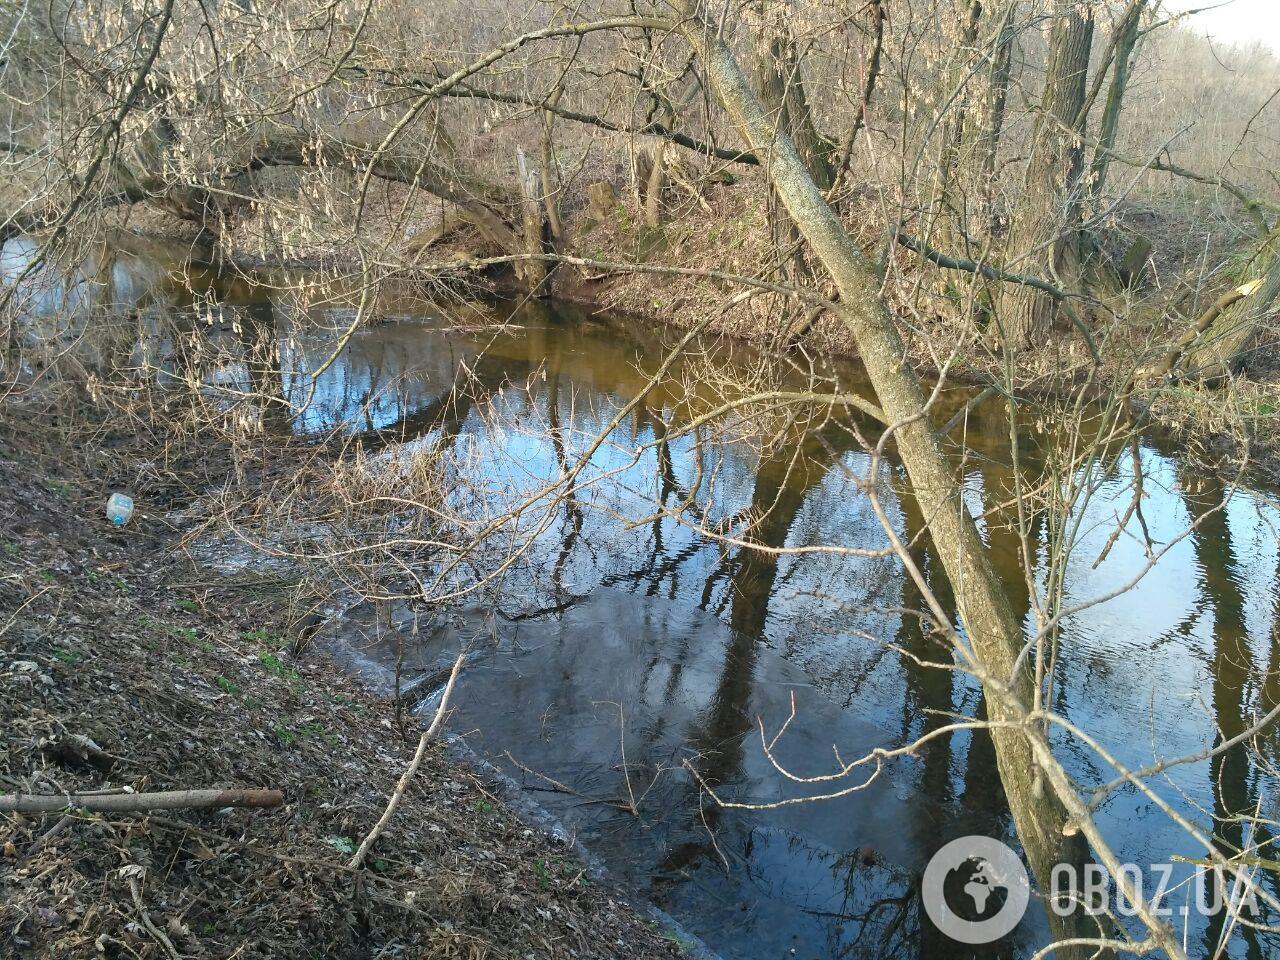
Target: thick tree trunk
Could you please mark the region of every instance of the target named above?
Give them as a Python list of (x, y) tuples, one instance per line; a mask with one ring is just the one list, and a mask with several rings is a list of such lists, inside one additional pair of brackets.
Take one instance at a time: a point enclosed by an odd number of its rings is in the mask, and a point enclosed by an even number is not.
[(562, 84), (548, 101), (548, 109), (543, 109), (542, 151), (540, 171), (547, 225), (552, 240), (558, 244), (563, 240), (564, 232), (559, 210), (559, 188), (557, 184), (553, 134), (554, 116), (553, 109), (558, 105), (563, 93)]
[(549, 263), (544, 257), (548, 251), (546, 240), (546, 221), (539, 172), (529, 160), (523, 149), (517, 148), (517, 165), (521, 194), (521, 229), (524, 252), (529, 258), (519, 265), (517, 272), (531, 293), (538, 296), (548, 296), (550, 291), (546, 282), (549, 273)]
[(644, 222), (649, 228), (656, 228), (662, 225), (662, 196), (666, 186), (666, 142), (655, 138), (651, 146), (643, 148), (637, 153), (636, 164), (636, 179), (637, 193)]
[(762, 28), (767, 34), (767, 42), (759, 44), (764, 48), (756, 65), (757, 94), (766, 113), (780, 131), (790, 137), (804, 165), (820, 188), (826, 190), (831, 186), (834, 176), (830, 145), (817, 130), (810, 107), (799, 54), (784, 15), (780, 23)]
[[(1078, 229), (1083, 161), (1079, 132), (1085, 122), (1083, 111), (1094, 28), (1094, 3), (1077, 0), (1054, 0), (1055, 18), (1040, 116), (1037, 121), (1021, 206), (1013, 218), (1007, 245), (1006, 267), (1047, 277), (1061, 287), (1070, 288), (1078, 284), (1080, 262)], [(1056, 300), (1030, 287), (1008, 286), (1001, 292), (996, 315), (1000, 340), (1014, 348), (1045, 336), (1057, 312)]]
[(998, 154), (1003, 132), (1012, 68), (1013, 51), (1016, 35), (1013, 25), (1018, 6), (1017, 2), (1010, 2), (1002, 19), (988, 81), (988, 119), (980, 150), (982, 167), (980, 177), (984, 225), (989, 230), (994, 227), (994, 200)]
[[(373, 162), (372, 175), (380, 179), (405, 184), (425, 191), (455, 205), (460, 213), (488, 239), (504, 251), (514, 254), (524, 252), (524, 242), (497, 210), (510, 208), (514, 203), (510, 193), (498, 187), (443, 168), (426, 158), (381, 153)], [(368, 145), (335, 140), (316, 139), (299, 135), (268, 138), (255, 144), (245, 172), (251, 172), (270, 166), (323, 166), (363, 173), (374, 150)]]

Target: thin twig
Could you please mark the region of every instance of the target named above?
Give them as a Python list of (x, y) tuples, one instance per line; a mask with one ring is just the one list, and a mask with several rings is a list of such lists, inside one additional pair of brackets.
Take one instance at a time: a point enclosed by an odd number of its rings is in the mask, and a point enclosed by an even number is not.
[[(137, 876), (131, 873), (127, 878), (134, 903), (138, 911), (142, 924), (155, 940), (163, 946), (172, 960), (181, 960), (181, 956), (167, 935), (157, 927), (151, 919), (142, 901), (140, 888)], [(141, 868), (134, 867), (129, 870), (141, 870)]]
[(440, 702), (431, 725), (422, 733), (414, 756), (393, 792), (381, 817), (366, 837), (348, 864), (349, 869), (358, 869), (372, 846), (387, 827), (424, 758), (427, 746), (436, 736), (443, 723), (452, 691), (466, 656), (461, 653), (454, 664), (442, 694)]

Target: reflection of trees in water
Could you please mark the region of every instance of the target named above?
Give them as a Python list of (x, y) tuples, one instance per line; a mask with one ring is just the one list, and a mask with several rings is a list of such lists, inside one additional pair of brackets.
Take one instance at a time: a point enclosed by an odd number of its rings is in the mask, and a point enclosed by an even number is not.
[[(755, 727), (751, 706), (759, 648), (763, 641), (779, 570), (780, 554), (754, 547), (782, 548), (809, 494), (827, 476), (836, 460), (854, 444), (847, 431), (805, 434), (789, 449), (762, 455), (755, 471), (745, 539), (751, 543), (726, 554), (720, 565), (708, 575), (704, 599), (717, 579), (727, 575), (728, 622), (730, 630), (719, 680), (690, 739), (699, 775), (709, 784), (733, 787), (746, 779), (744, 747)], [(874, 851), (865, 848), (837, 854), (807, 849), (802, 855), (824, 862), (831, 875), (831, 891), (843, 900), (837, 909), (800, 907), (825, 926), (833, 955), (869, 950), (878, 956), (899, 956), (917, 928), (912, 899), (900, 873), (882, 862)], [(697, 835), (669, 848), (657, 870), (660, 877), (690, 872), (706, 860), (716, 864), (728, 852), (731, 869), (748, 869), (754, 834), (746, 833), (746, 849), (725, 851), (714, 843), (713, 836), (738, 817), (713, 803), (707, 803), (692, 780), (684, 807)]]
[[(1225, 504), (1230, 495), (1220, 480), (1210, 475), (1193, 475), (1186, 466), (1179, 472), (1183, 499), (1192, 518), (1201, 518), (1191, 536), (1200, 577), (1200, 587), (1209, 600), (1213, 614), (1212, 705), (1218, 729), (1214, 747), (1241, 734), (1252, 725), (1247, 696), (1255, 674), (1245, 615), (1245, 600), (1237, 578), (1239, 573)], [(1250, 785), (1250, 746), (1243, 742), (1211, 758), (1209, 766), (1210, 782), (1213, 792), (1213, 833), (1223, 856), (1233, 857), (1248, 846), (1270, 841), (1266, 828), (1246, 829), (1246, 822), (1260, 799)], [(1226, 912), (1217, 913), (1204, 931), (1204, 955), (1216, 955), (1227, 920)], [(1232, 932), (1244, 940), (1249, 958), (1262, 958), (1264, 950), (1255, 930), (1245, 925)], [(1275, 890), (1275, 876), (1262, 871), (1259, 879)], [(1264, 846), (1259, 855), (1275, 856)], [(1267, 816), (1265, 798), (1263, 816)]]
[[(700, 774), (711, 785), (734, 783), (742, 777), (744, 736), (753, 728), (749, 710), (758, 645), (762, 639), (778, 565), (778, 554), (742, 546), (726, 556), (719, 567), (707, 577), (710, 583), (726, 570), (732, 570), (728, 585), (730, 637), (725, 649), (720, 678), (710, 698), (703, 718), (691, 738)], [(750, 511), (752, 522), (745, 539), (763, 546), (781, 548), (810, 488), (821, 479), (826, 465), (806, 463), (800, 446), (789, 455), (762, 456), (755, 473)], [(709, 842), (693, 844), (680, 858), (684, 866), (711, 853)], [(709, 829), (714, 830), (723, 812), (712, 804), (705, 812)]]
[(12, 348), (26, 349), (39, 364), (62, 358), (111, 375), (129, 371), (136, 364), (144, 377), (155, 373), (158, 340), (171, 336), (173, 315), (184, 304), (184, 290), (169, 277), (171, 263), (133, 253), (117, 244), (91, 246), (69, 262), (64, 258), (49, 259), (28, 273), (28, 268), (41, 254), (39, 243), (30, 237), (14, 234), (0, 243), (0, 289), (21, 281), (9, 310), (16, 322), (6, 325)]
[[(608, 361), (586, 381), (577, 380), (579, 363), (562, 332), (538, 328), (491, 353), (482, 351), (450, 389), (424, 390), (400, 379), (407, 364), (376, 351), (364, 354), (362, 378), (345, 379), (341, 403), (364, 410), (364, 430), (347, 440), (371, 451), (423, 437), (442, 450), (457, 439), (467, 418), (511, 383), (528, 382), (520, 430), (537, 422), (561, 476), (571, 467), (576, 411), (574, 391), (580, 384), (593, 400), (610, 392), (627, 397), (630, 368)], [(610, 583), (632, 582), (647, 595), (701, 592), (704, 608), (722, 600), (721, 614), (731, 630), (712, 690), (691, 733), (700, 771), (712, 783), (734, 785), (746, 776), (744, 749), (754, 729), (752, 698), (772, 597), (779, 588), (780, 556), (748, 546), (725, 549), (710, 571), (704, 565), (715, 548), (705, 537), (674, 538), (671, 519), (656, 515), (645, 555), (628, 558), (629, 571), (604, 578)], [(996, 823), (1008, 814), (989, 735), (976, 732), (936, 739), (920, 750), (918, 790), (908, 810), (921, 846), (951, 821)], [(1192, 539), (1207, 601), (1214, 610), (1213, 707), (1225, 737), (1245, 728), (1252, 671), (1243, 598), (1225, 516), (1220, 511), (1204, 521)], [(773, 548), (784, 546), (812, 490), (830, 473), (834, 461), (853, 446), (845, 431), (828, 431), (762, 455), (751, 477), (748, 541)], [(941, 726), (966, 693), (978, 697), (970, 712), (982, 719), (986, 708), (977, 684), (957, 685), (951, 673), (914, 660), (950, 660), (950, 650), (933, 639), (925, 622), (909, 613), (924, 608), (920, 592), (910, 577), (900, 576), (897, 601), (902, 609), (892, 640), (902, 651), (901, 739), (906, 742)], [(709, 803), (701, 810), (697, 786), (689, 782), (671, 812), (684, 828), (657, 870), (668, 878), (720, 860), (701, 823), (714, 832), (742, 819)], [(1213, 760), (1211, 774), (1217, 789), (1212, 817), (1225, 852), (1245, 839), (1237, 814), (1250, 812), (1257, 798), (1245, 747)], [(242, 329), (250, 388), (259, 397), (282, 395), (285, 381), (271, 304), (246, 308)], [(655, 498), (674, 507), (688, 496), (680, 481), (681, 453), (673, 452), (665, 406), (641, 405), (635, 409), (630, 437), (653, 436)], [(987, 507), (1013, 498), (1012, 469), (1000, 459), (1007, 426), (972, 415), (970, 464), (977, 464)], [(1016, 615), (1026, 613), (1031, 601), (1014, 515), (996, 513), (987, 517), (985, 537)], [(912, 557), (947, 610), (953, 600), (914, 498), (898, 492), (903, 529)], [(556, 508), (565, 512), (551, 574), (557, 601), (572, 602), (563, 579), (572, 557), (584, 548), (584, 506), (570, 490)], [(416, 392), (394, 422), (380, 427), (368, 415), (374, 396), (395, 386)], [(670, 704), (679, 692), (686, 649), (676, 643), (664, 652), (669, 673), (659, 700)], [(836, 888), (843, 883), (852, 905), (859, 866), (854, 852), (830, 861)], [(1189, 478), (1183, 482), (1189, 507), (1198, 515), (1217, 505), (1223, 491), (1200, 489)], [(1033, 564), (1046, 527), (1042, 513), (1026, 516)], [(1041, 467), (1033, 445), (1021, 452), (1025, 482), (1031, 486)], [(640, 751), (660, 743), (667, 729), (660, 709)], [(1270, 676), (1262, 694), (1269, 703), (1280, 699), (1280, 681)], [(931, 956), (935, 945), (927, 933), (920, 939), (920, 957)], [(1207, 951), (1222, 928), (1220, 923), (1205, 934)], [(1257, 936), (1245, 933), (1250, 955), (1257, 955)], [(1280, 666), (1280, 638), (1273, 647), (1274, 666)], [(660, 666), (656, 652), (643, 682)]]

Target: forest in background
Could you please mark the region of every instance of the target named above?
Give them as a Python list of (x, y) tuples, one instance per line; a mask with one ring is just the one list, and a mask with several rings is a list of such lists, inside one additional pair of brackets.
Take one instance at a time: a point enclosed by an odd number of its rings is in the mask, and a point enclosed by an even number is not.
[[(646, 295), (655, 273), (630, 291), (625, 265), (675, 263), (832, 292), (803, 249), (754, 152), (746, 148), (688, 48), (655, 6), (366, 3), (145, 7), (81, 3), (7, 9), (5, 232), (50, 229), (62, 241), (91, 243), (111, 227), (173, 230), (176, 217), (221, 255), (262, 261), (333, 258), (362, 265), (371, 279), (397, 271), (469, 277), (504, 270), (528, 291), (585, 293), (629, 308), (688, 318), (718, 309), (729, 327), (791, 340), (817, 329), (839, 341), (839, 326), (780, 292), (725, 309), (696, 277), (675, 281), (675, 302)], [(721, 25), (776, 127), (788, 134), (867, 255), (879, 261), (885, 291), (925, 338), (999, 341), (1002, 322), (1016, 347), (1055, 323), (1054, 345), (1073, 341), (1064, 313), (1077, 312), (1119, 366), (1160, 365), (1221, 294), (1267, 273), (1277, 200), (1280, 62), (1263, 47), (1216, 47), (1156, 2), (948, 3), (747, 3)], [(1238, 368), (1268, 307), (1265, 292), (1180, 349), (1206, 370), (1224, 357)], [(1050, 292), (992, 279), (999, 272), (1043, 282)], [(614, 265), (557, 268), (557, 255)], [(1075, 311), (1054, 308), (1060, 291)]]

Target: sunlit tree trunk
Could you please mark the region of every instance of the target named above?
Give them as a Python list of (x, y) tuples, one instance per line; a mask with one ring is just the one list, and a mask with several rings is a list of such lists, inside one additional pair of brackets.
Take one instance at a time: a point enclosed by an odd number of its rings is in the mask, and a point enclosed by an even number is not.
[[(789, 138), (782, 134), (761, 107), (726, 44), (694, 22), (685, 27), (685, 35), (700, 56), (714, 90), (750, 144), (763, 159), (771, 183), (813, 251), (832, 276), (846, 307), (841, 316), (856, 342), (880, 404), (890, 420), (898, 425), (895, 435), (898, 450), (946, 574), (955, 589), (958, 612), (967, 635), (983, 665), (994, 676), (1008, 679), (1021, 702), (1032, 702), (1031, 678), (1025, 669), (1014, 666), (1022, 645), (1022, 632), (974, 526), (959, 498), (961, 488), (924, 413), (925, 399), (919, 379), (903, 360), (904, 350), (893, 321), (881, 299), (877, 275), (827, 203)], [(1046, 883), (1062, 844), (1065, 811), (1052, 794), (1038, 787), (1039, 775), (1031, 746), (1023, 733), (998, 725), (993, 728), (1000, 773), (1023, 845), (1035, 871)], [(1010, 717), (1004, 696), (991, 697), (991, 719), (997, 723)]]
[(541, 193), (542, 179), (538, 171), (522, 149), (517, 149), (517, 168), (520, 184), (521, 236), (527, 260), (521, 263), (517, 272), (532, 294), (547, 296), (548, 261), (541, 259), (547, 252), (545, 210)]
[[(1076, 0), (1054, 0), (1054, 21), (1044, 89), (1019, 208), (1012, 221), (1007, 246), (1007, 266), (1026, 273), (1041, 274), (1063, 287), (1078, 285), (1080, 259), (1078, 230), (1083, 159), (1080, 131), (1094, 31), (1095, 3)], [(1009, 345), (1020, 346), (1046, 335), (1057, 312), (1056, 302), (1045, 293), (1030, 287), (1008, 285), (1001, 293), (996, 316), (1000, 338)]]

